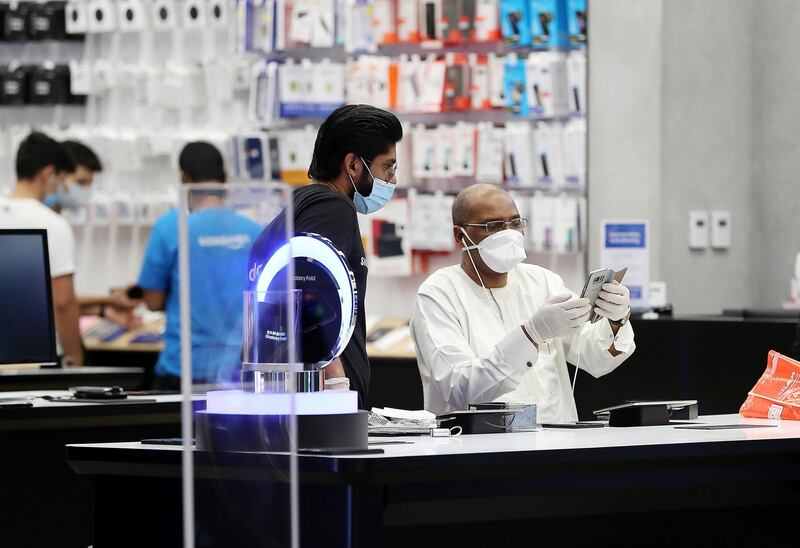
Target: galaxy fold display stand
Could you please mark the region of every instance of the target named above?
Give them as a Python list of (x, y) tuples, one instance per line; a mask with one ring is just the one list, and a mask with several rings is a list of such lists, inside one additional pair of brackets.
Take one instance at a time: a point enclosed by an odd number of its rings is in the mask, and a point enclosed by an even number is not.
[[(358, 393), (351, 390), (324, 390), (324, 368), (343, 352), (354, 331), (358, 306), (355, 279), (342, 253), (327, 239), (317, 234), (305, 233), (291, 238), (290, 243), (278, 235), (272, 236), (269, 226), (260, 239), (266, 241), (264, 256), (256, 258), (257, 268), (251, 273), (252, 291), (245, 291), (243, 353), (240, 390), (208, 391), (206, 398), (206, 409), (195, 414), (197, 449), (211, 451), (244, 451), (285, 452), (291, 449), (291, 418), (296, 413), (298, 449), (330, 449), (367, 450), (368, 412), (358, 409)], [(294, 287), (287, 289), (287, 268), (293, 267)], [(297, 341), (297, 352), (290, 350), (290, 340)]]

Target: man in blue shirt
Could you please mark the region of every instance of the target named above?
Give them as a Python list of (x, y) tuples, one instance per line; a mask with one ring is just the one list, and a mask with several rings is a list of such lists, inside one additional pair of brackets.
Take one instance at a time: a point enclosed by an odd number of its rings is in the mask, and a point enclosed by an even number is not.
[[(242, 316), (243, 293), (246, 289), (249, 252), (253, 242), (264, 227), (234, 212), (225, 207), (223, 190), (197, 191), (189, 194), (189, 217), (192, 354), (192, 378), (195, 383), (236, 382), (241, 364)], [(163, 349), (156, 364), (154, 388), (166, 390), (179, 390), (181, 368), (178, 245), (178, 210), (172, 210), (160, 218), (154, 226), (147, 247), (139, 282), (145, 302), (150, 310), (166, 310), (166, 326)], [(222, 183), (226, 180), (221, 153), (212, 145), (203, 141), (186, 144), (180, 155), (179, 161), (182, 183)]]

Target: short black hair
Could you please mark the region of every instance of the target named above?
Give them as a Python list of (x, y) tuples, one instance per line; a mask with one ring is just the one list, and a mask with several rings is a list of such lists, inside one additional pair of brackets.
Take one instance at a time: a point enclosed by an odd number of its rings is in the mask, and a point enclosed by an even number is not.
[(83, 143), (73, 140), (65, 140), (62, 144), (73, 161), (76, 166), (83, 166), (93, 172), (101, 172), (103, 168), (102, 163), (94, 151)]
[(53, 166), (57, 172), (73, 172), (75, 168), (75, 163), (70, 157), (63, 145), (42, 132), (34, 131), (27, 136), (19, 145), (16, 158), (16, 172), (18, 180), (26, 180), (33, 179), (43, 169), (49, 166)]
[(198, 141), (186, 144), (182, 150), (179, 157), (179, 166), (190, 182), (218, 182), (222, 183), (226, 181), (226, 177), (222, 155), (218, 149), (212, 144), (207, 142)]
[(308, 172), (309, 178), (321, 181), (332, 181), (340, 175), (342, 161), (348, 153), (354, 153), (369, 161), (388, 151), (390, 147), (400, 141), (403, 135), (402, 125), (396, 116), (390, 112), (368, 105), (348, 105), (337, 109), (329, 115), (318, 130), (312, 160)]

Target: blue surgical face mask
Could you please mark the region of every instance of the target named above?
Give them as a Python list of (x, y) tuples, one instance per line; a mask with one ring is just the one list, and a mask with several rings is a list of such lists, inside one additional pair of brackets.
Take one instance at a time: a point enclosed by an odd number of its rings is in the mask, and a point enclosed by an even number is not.
[[(373, 176), (373, 183), (372, 190), (369, 196), (365, 197), (359, 192), (348, 172), (348, 175), (355, 190), (354, 198), (354, 202), (357, 212), (364, 214), (374, 213), (384, 207), (392, 198), (395, 186), (387, 182)], [(371, 171), (367, 165), (363, 158), (361, 158), (368, 172), (372, 175)]]
[(44, 197), (43, 203), (49, 208), (54, 209), (59, 206), (62, 202), (63, 192), (60, 186), (56, 192), (48, 194)]

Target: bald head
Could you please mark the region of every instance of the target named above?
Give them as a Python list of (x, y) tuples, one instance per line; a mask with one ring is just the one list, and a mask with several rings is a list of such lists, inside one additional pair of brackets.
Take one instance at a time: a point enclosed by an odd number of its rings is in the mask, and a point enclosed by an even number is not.
[[(513, 210), (513, 215), (517, 215), (517, 210), (512, 198), (506, 191), (499, 186), (491, 184), (479, 183), (470, 186), (463, 190), (456, 196), (452, 208), (453, 226), (461, 226), (468, 223), (482, 223), (506, 217), (509, 211)], [(488, 214), (498, 210), (505, 214), (494, 218), (482, 219)]]
[(506, 273), (495, 272), (486, 265), (480, 253), (474, 253), (470, 251), (472, 245), (478, 245), (486, 238), (498, 233), (498, 225), (493, 225), (491, 229), (485, 224), (500, 221), (503, 228), (522, 231), (525, 223), (515, 223), (519, 226), (512, 227), (512, 221), (521, 218), (516, 206), (510, 195), (499, 186), (488, 184), (475, 184), (465, 189), (458, 194), (453, 204), (452, 212), (453, 220), (453, 234), (455, 243), (466, 251), (462, 258), (461, 267), (476, 284), (491, 288), (506, 286)]

